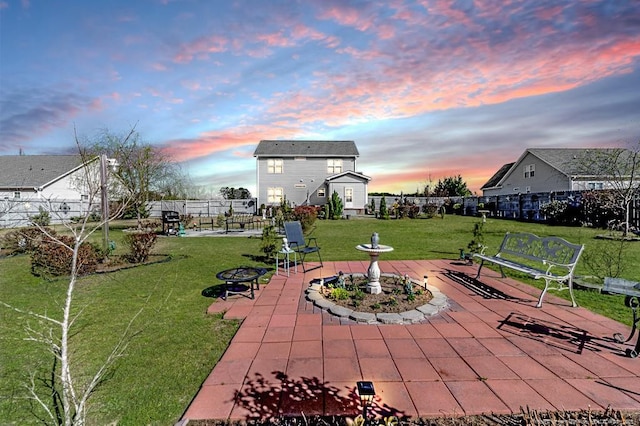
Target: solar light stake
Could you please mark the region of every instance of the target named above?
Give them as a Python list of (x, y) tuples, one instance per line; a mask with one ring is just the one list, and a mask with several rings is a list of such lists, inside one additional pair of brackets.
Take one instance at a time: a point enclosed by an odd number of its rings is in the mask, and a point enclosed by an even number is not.
[(425, 292), (427, 290), (428, 280), (428, 276), (426, 275), (423, 276), (423, 282)]
[(375, 395), (375, 391), (373, 383), (369, 381), (357, 381), (357, 388), (358, 392), (363, 408), (363, 418), (366, 426), (368, 420), (368, 416), (367, 409), (372, 403)]

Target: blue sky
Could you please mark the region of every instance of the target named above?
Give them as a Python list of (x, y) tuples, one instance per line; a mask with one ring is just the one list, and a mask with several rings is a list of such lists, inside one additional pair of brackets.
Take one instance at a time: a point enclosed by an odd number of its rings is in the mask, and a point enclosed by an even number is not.
[(371, 177), (370, 191), (414, 192), (429, 182), (459, 173), (475, 192), (502, 164), (516, 160), (526, 148), (627, 146), (640, 142), (640, 2), (634, 0), (500, 1), (391, 0), (381, 1), (134, 0), (120, 1), (48, 0), (0, 0), (0, 155), (75, 153), (74, 128), (83, 140), (94, 138), (105, 130), (122, 134), (135, 125), (144, 140), (168, 152), (205, 191), (215, 195), (222, 186), (245, 187), (255, 193), (255, 147), (261, 139), (355, 140), (360, 152), (357, 170)]

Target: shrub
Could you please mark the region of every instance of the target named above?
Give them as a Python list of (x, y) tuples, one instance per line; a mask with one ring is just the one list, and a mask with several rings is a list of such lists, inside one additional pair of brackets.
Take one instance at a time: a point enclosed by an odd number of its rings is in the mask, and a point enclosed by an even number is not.
[(422, 210), (423, 214), (424, 212), (427, 218), (434, 218), (438, 211), (438, 207), (436, 204), (432, 203), (428, 203), (428, 204), (423, 205)]
[(349, 298), (349, 293), (346, 289), (342, 288), (334, 288), (331, 292), (330, 297), (331, 299), (336, 300), (345, 300)]
[(299, 220), (301, 224), (304, 233), (307, 233), (313, 226), (318, 216), (318, 211), (316, 207), (310, 206), (296, 206), (293, 211), (292, 216), (294, 220)]
[[(35, 227), (29, 227), (8, 232), (3, 238), (3, 245), (9, 254), (30, 253), (34, 251), (40, 244), (45, 236), (45, 234), (42, 229)], [(51, 228), (44, 228), (44, 230), (51, 235), (56, 235), (56, 231)]]
[[(75, 239), (70, 236), (56, 236), (55, 239), (48, 237), (44, 237), (41, 242), (33, 252), (31, 258), (31, 267), (33, 275), (44, 276), (56, 276), (67, 275), (71, 273), (71, 269), (73, 252), (70, 248), (74, 247), (75, 243)], [(84, 243), (78, 248), (77, 271), (78, 275), (85, 275), (96, 271), (100, 258), (100, 250), (93, 245), (88, 243)]]
[(336, 220), (342, 218), (343, 212), (343, 202), (339, 195), (335, 190), (334, 190), (328, 203), (328, 219)]
[(389, 219), (389, 212), (387, 208), (386, 201), (385, 197), (382, 197), (380, 203), (379, 214), (379, 218), (385, 220)]
[(153, 247), (157, 240), (157, 236), (155, 232), (143, 231), (130, 231), (125, 233), (124, 240), (125, 244), (129, 247), (129, 254), (125, 257), (132, 263), (141, 263), (147, 260)]
[(272, 259), (274, 254), (277, 249), (277, 234), (274, 225), (268, 225), (263, 228), (261, 247), (262, 251), (268, 259)]
[(620, 221), (624, 221), (624, 209), (616, 199), (613, 191), (605, 190), (587, 191), (582, 193), (581, 199), (581, 203), (583, 219), (583, 225), (599, 228), (606, 229), (609, 223), (616, 220)]
[(470, 253), (476, 253), (480, 252), (482, 248), (485, 244), (484, 233), (484, 222), (481, 221), (474, 224), (473, 235), (472, 240), (468, 243), (467, 248)]
[(580, 223), (581, 209), (578, 205), (571, 204), (566, 201), (554, 200), (541, 206), (540, 211), (546, 218), (549, 225), (575, 225)]
[(39, 207), (39, 212), (38, 214), (31, 217), (30, 218), (31, 222), (35, 225), (37, 225), (43, 227), (49, 226), (50, 222), (50, 212), (41, 207)]

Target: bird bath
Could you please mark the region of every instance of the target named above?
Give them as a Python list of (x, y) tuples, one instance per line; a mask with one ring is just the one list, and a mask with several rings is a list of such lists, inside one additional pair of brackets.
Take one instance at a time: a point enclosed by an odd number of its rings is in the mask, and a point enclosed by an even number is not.
[(379, 281), (381, 273), (378, 264), (378, 258), (381, 253), (390, 252), (394, 250), (392, 246), (380, 245), (376, 243), (371, 244), (360, 244), (356, 246), (357, 250), (363, 251), (368, 253), (370, 257), (370, 264), (368, 270), (368, 282), (366, 288), (367, 292), (374, 294), (378, 294), (382, 292), (382, 288)]

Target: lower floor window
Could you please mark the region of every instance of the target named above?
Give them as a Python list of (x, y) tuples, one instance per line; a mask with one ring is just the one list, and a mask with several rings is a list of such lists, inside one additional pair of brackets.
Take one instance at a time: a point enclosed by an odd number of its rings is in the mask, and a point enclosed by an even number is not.
[(271, 188), (268, 188), (267, 193), (267, 202), (271, 204), (277, 203), (281, 203), (283, 199), (283, 188), (281, 187), (275, 187)]
[(345, 188), (345, 202), (348, 203), (352, 203), (353, 201), (353, 189), (351, 188)]

